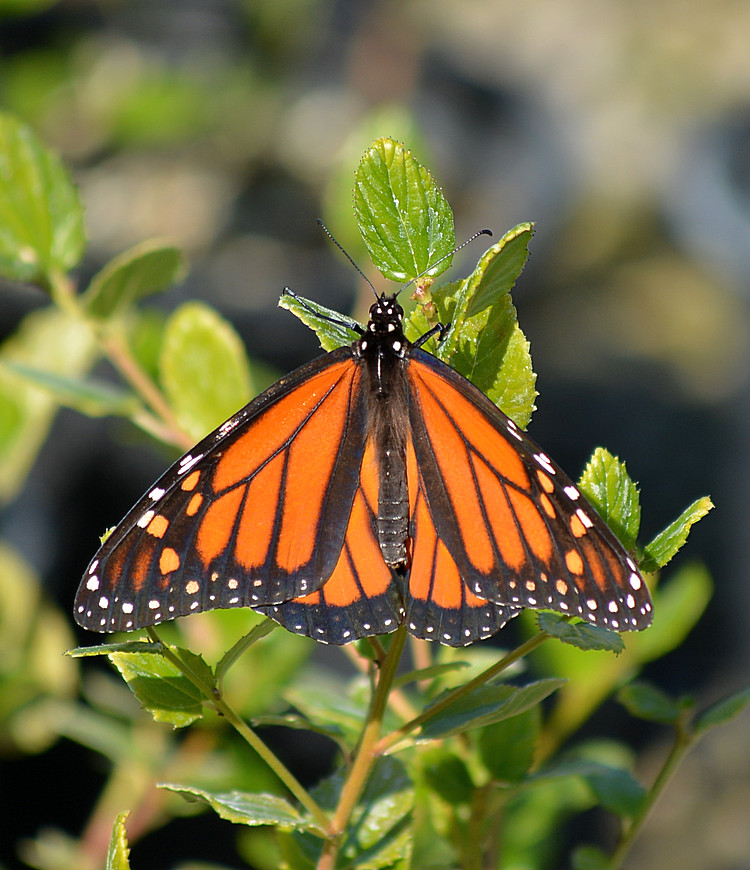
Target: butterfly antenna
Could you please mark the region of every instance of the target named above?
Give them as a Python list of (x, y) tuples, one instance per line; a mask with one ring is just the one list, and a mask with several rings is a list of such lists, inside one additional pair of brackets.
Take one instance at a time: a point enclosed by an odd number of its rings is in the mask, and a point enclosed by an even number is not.
[(483, 229), (478, 231), (455, 248), (450, 252), (441, 257), (412, 279), (399, 289), (398, 294), (399, 294), (422, 277), (432, 270), (443, 261), (453, 256), (462, 249), (470, 244), (480, 236), (484, 235), (493, 236), (492, 230), (487, 229)]
[(317, 218), (317, 222), (329, 238), (339, 249), (358, 273), (370, 287), (377, 299), (378, 294), (370, 280), (345, 249), (332, 234), (327, 228), (321, 219)]

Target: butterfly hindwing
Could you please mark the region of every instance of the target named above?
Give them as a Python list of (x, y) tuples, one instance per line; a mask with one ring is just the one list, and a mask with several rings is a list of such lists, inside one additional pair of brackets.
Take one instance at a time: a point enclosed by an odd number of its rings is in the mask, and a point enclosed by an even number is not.
[(127, 515), (93, 558), (77, 595), (75, 609), (78, 622), (95, 631), (126, 630), (217, 607), (272, 605), (316, 590), (328, 579), (339, 559), (357, 487), (366, 438), (366, 420), (360, 368), (352, 364), (350, 347), (312, 361), (265, 392), (175, 463)]
[(374, 445), (371, 440), (366, 447), (360, 473), (360, 481), (352, 506), (343, 546), (337, 563), (330, 577), (320, 589), (310, 594), (276, 606), (257, 609), (275, 619), (291, 632), (307, 635), (325, 643), (344, 644), (362, 637), (391, 633), (402, 622), (404, 607), (399, 580), (383, 559), (377, 535), (377, 515), (380, 469), (374, 455)]
[(644, 628), (651, 620), (651, 604), (647, 589), (634, 562), (574, 484), (519, 428), (464, 378), (432, 356), (413, 349), (409, 365), (410, 415), (417, 464), (437, 533), (453, 557), (463, 580), (478, 597), (504, 605), (557, 610), (617, 630)]

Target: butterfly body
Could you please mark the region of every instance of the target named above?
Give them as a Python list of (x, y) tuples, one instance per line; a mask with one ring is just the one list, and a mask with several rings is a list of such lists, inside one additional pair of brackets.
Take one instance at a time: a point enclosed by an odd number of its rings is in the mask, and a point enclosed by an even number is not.
[(130, 630), (201, 610), (245, 606), (267, 614), (292, 631), (334, 644), (392, 631), (403, 621), (411, 634), (456, 646), (490, 636), (523, 607), (559, 610), (617, 630), (641, 629), (651, 623), (651, 599), (633, 560), (563, 472), (485, 396), (458, 373), (403, 336), (403, 312), (395, 297), (382, 295), (371, 308), (368, 324), (355, 342), (308, 363), (259, 396), (172, 466), (122, 521), (91, 562), (76, 598), (75, 617), (82, 626), (99, 631)]

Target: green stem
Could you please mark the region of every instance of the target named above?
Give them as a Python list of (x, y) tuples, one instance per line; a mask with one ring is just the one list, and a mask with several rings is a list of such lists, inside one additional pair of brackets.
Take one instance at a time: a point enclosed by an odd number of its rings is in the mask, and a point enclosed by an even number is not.
[(418, 716), (392, 732), (380, 740), (375, 749), (378, 754), (383, 754), (410, 733), (420, 727), (431, 718), (449, 707), (478, 687), (486, 683), (511, 665), (537, 648), (551, 636), (544, 631), (536, 635), (509, 653), (492, 666), (464, 685), (449, 693)]
[(406, 630), (401, 626), (395, 633), (386, 657), (382, 664), (379, 677), (370, 706), (361, 739), (356, 752), (354, 762), (341, 791), (338, 804), (328, 828), (328, 836), (316, 870), (333, 870), (344, 833), (348, 826), (351, 816), (364, 789), (373, 765), (380, 754), (377, 747), (390, 691), (398, 669), (406, 638)]
[(182, 430), (167, 401), (161, 391), (139, 364), (131, 352), (122, 330), (119, 328), (115, 330), (111, 329), (106, 332), (100, 331), (98, 338), (103, 351), (114, 366), (153, 412), (166, 424), (169, 440), (181, 447), (188, 449), (193, 445), (195, 439)]
[(653, 807), (683, 759), (698, 739), (690, 733), (687, 718), (690, 714), (687, 710), (684, 718), (676, 723), (675, 741), (664, 763), (651, 788), (646, 796), (638, 814), (633, 819), (627, 830), (624, 834), (610, 860), (609, 870), (618, 870), (623, 862), (644, 825)]
[(231, 667), (249, 647), (279, 626), (279, 624), (267, 618), (237, 641), (221, 658), (214, 671), (219, 694), (223, 695), (223, 682), (228, 671)]
[(304, 787), (227, 702), (217, 694), (215, 685), (206, 683), (200, 676), (192, 671), (159, 637), (155, 630), (149, 626), (147, 631), (151, 639), (160, 644), (162, 654), (203, 694), (206, 699), (237, 731), (264, 761), (302, 806), (308, 811), (322, 832), (328, 830), (329, 824), (328, 816), (313, 799)]

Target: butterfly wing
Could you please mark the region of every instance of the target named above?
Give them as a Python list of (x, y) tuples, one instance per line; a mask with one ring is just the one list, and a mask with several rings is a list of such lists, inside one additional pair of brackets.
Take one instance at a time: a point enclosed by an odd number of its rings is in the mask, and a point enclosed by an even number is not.
[(407, 477), (410, 495), (410, 534), (411, 547), (407, 586), (405, 623), (410, 634), (420, 638), (434, 640), (450, 646), (462, 646), (496, 634), (508, 620), (520, 612), (520, 608), (499, 604), (477, 595), (469, 588), (450, 551), (439, 535), (431, 505), (427, 497), (424, 479), (419, 469), (414, 445), (411, 441), (407, 446)]
[(344, 644), (363, 637), (393, 632), (402, 621), (404, 609), (399, 580), (384, 561), (377, 534), (377, 517), (380, 468), (375, 456), (375, 443), (368, 441), (360, 471), (360, 480), (354, 498), (342, 549), (332, 574), (319, 590), (275, 606), (254, 608), (276, 620), (292, 632), (309, 636), (324, 643)]
[[(652, 607), (648, 591), (631, 557), (565, 474), (485, 396), (457, 372), (419, 349), (412, 349), (408, 368), (409, 415), (417, 469), (410, 474), (409, 487), (423, 498), (436, 534), (453, 560), (459, 576), (475, 596), (498, 605), (558, 610), (619, 631), (646, 628), (652, 621)], [(418, 538), (421, 531), (417, 514), (411, 578), (430, 573), (420, 565), (423, 551), (430, 567), (435, 561)]]
[(353, 361), (351, 348), (342, 348), (305, 365), (267, 390), (176, 462), (123, 519), (92, 560), (77, 593), (74, 613), (82, 627), (99, 631), (129, 630), (207, 609), (275, 604), (314, 592), (330, 577), (339, 561), (355, 497), (366, 440), (366, 413), (361, 368)]

